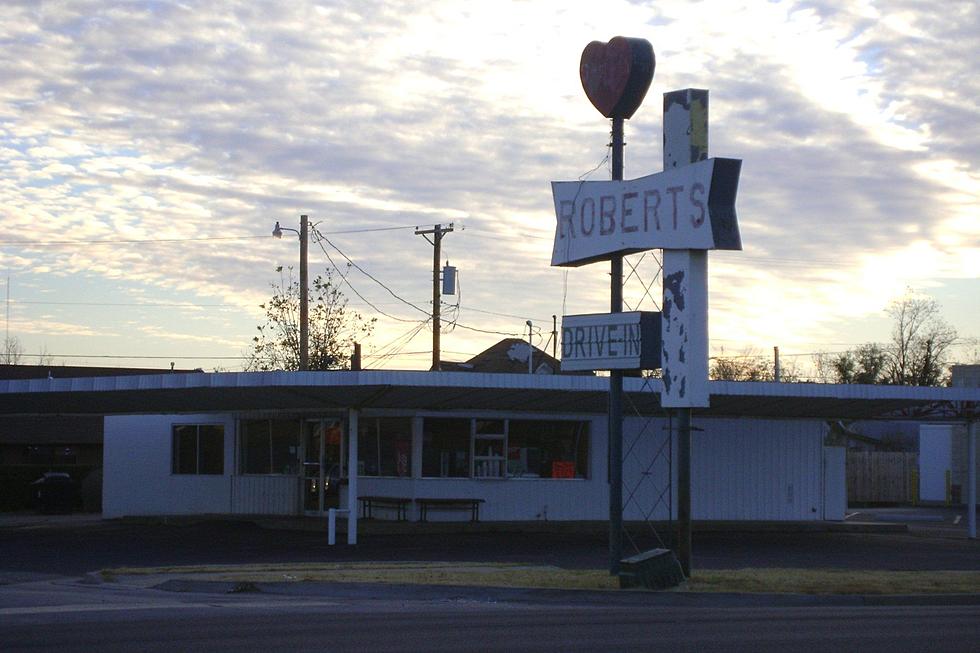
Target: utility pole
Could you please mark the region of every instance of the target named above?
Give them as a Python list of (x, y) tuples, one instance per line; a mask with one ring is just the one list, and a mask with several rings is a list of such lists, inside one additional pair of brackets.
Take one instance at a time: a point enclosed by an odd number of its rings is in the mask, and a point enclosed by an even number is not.
[(300, 234), (300, 357), (299, 366), (302, 371), (309, 370), (309, 339), (308, 306), (309, 302), (308, 293), (308, 248), (309, 232), (308, 215), (301, 215)]
[(557, 359), (557, 316), (553, 314), (552, 346), (553, 352), (553, 358)]
[(284, 227), (277, 221), (272, 232), (273, 237), (281, 240), (283, 231), (289, 231), (297, 234), (300, 241), (300, 278), (299, 282), (300, 288), (299, 349), (299, 369), (305, 371), (309, 369), (309, 365), (308, 296), (308, 256), (309, 224), (308, 215), (301, 215), (300, 230)]
[[(424, 230), (416, 229), (415, 235), (422, 235), (433, 247), (433, 281), (432, 320), (433, 336), (432, 359), (431, 371), (439, 371), (441, 367), (440, 333), (441, 329), (440, 312), (440, 277), (441, 241), (444, 235), (454, 231), (452, 222), (447, 228), (438, 223), (431, 229)], [(432, 235), (431, 240), (428, 235)]]

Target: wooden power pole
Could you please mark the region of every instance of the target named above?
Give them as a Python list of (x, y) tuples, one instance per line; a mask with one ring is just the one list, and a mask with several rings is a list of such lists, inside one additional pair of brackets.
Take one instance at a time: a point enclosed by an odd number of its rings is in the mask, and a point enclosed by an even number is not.
[(440, 224), (436, 224), (433, 228), (424, 230), (416, 229), (415, 235), (422, 235), (433, 247), (433, 289), (432, 312), (433, 345), (431, 371), (439, 371), (441, 367), (440, 333), (441, 329), (440, 310), (441, 301), (440, 292), (440, 276), (441, 242), (444, 235), (454, 230), (452, 224), (445, 228)]

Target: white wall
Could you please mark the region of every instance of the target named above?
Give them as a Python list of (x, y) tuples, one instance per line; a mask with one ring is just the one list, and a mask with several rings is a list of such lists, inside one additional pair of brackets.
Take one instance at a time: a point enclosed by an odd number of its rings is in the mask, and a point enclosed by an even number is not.
[(831, 521), (843, 521), (845, 517), (847, 508), (846, 457), (846, 448), (842, 446), (828, 446), (823, 448), (824, 464), (824, 479), (823, 490), (824, 494), (823, 519)]
[(952, 471), (952, 451), (953, 425), (921, 425), (919, 436), (919, 500), (926, 502), (946, 502), (946, 473)]
[[(105, 422), (105, 448), (104, 514), (108, 517), (131, 515), (232, 513), (298, 514), (298, 478), (235, 476), (235, 420), (228, 415), (108, 417)], [(826, 429), (824, 422), (734, 419), (699, 419), (695, 416), (692, 444), (692, 512), (697, 520), (788, 520), (841, 519), (844, 513), (835, 498), (844, 491), (843, 466), (825, 458), (823, 440)], [(512, 479), (504, 480), (359, 478), (359, 494), (413, 497), (482, 497), (481, 520), (604, 520), (608, 518), (607, 424), (605, 415), (592, 417), (590, 452), (590, 479)], [(664, 418), (649, 419), (627, 418), (624, 427), (624, 518), (662, 520), (668, 517), (668, 498), (676, 499), (676, 481), (671, 495), (664, 495), (658, 505), (657, 496), (665, 489), (669, 469), (666, 454), (655, 459), (654, 451), (671, 448), (676, 461), (676, 443), (668, 441)], [(171, 475), (171, 431), (173, 423), (220, 423), (225, 425), (225, 464), (222, 476)], [(464, 514), (433, 512), (431, 519), (460, 519)]]
[[(824, 447), (825, 423), (818, 420), (780, 420), (697, 418), (695, 413), (692, 437), (692, 517), (697, 520), (814, 520), (824, 518)], [(624, 428), (624, 519), (667, 519), (666, 505), (657, 505), (657, 496), (665, 486), (667, 463), (664, 457), (654, 460), (654, 453), (666, 445), (666, 420), (629, 418)], [(839, 492), (843, 491), (844, 475), (838, 471)], [(676, 440), (669, 443), (676, 462)], [(676, 470), (673, 497), (676, 504)], [(627, 498), (637, 488), (632, 501)], [(671, 511), (676, 516), (676, 505)]]
[[(103, 496), (103, 515), (108, 518), (139, 515), (231, 513), (230, 493), (234, 456), (234, 420), (225, 415), (156, 415), (152, 416), (114, 416), (105, 418), (103, 458), (104, 465)], [(225, 428), (224, 442), (225, 454), (223, 475), (172, 475), (172, 424), (223, 424)]]

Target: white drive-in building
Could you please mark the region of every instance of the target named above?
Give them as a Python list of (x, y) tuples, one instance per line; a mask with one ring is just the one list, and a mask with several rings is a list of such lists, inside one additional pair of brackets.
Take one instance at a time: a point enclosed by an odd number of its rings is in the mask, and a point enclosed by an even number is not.
[[(414, 520), (603, 520), (608, 518), (606, 378), (588, 376), (364, 371), (184, 374), (0, 382), (0, 414), (105, 414), (103, 511), (105, 516), (215, 514), (318, 515), (332, 507), (371, 511), (373, 517)], [(931, 407), (969, 405), (980, 401), (980, 389), (771, 383), (710, 382), (711, 407), (695, 411), (692, 456), (692, 504), (694, 520), (841, 520), (846, 506), (844, 445), (829, 438), (828, 420), (890, 418)], [(676, 512), (671, 458), (675, 442), (669, 418), (659, 404), (659, 380), (626, 378), (624, 390), (624, 519), (665, 519)]]

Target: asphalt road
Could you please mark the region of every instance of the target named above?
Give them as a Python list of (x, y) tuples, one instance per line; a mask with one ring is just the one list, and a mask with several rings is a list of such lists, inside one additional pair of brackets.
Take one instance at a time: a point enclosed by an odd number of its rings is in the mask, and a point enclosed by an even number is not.
[[(616, 592), (606, 593), (360, 585), (290, 585), (291, 593), (227, 593), (214, 585), (183, 592), (110, 583), (87, 584), (79, 578), (87, 572), (110, 567), (281, 562), (379, 560), (506, 561), (586, 568), (606, 565), (606, 538), (596, 534), (517, 533), (365, 535), (358, 546), (327, 546), (323, 532), (267, 530), (248, 522), (214, 521), (141, 524), (91, 521), (0, 527), (0, 651), (201, 651), (316, 650), (452, 651), (747, 650), (977, 651), (980, 640), (980, 605), (946, 599), (938, 606), (927, 598), (914, 605), (873, 604), (858, 597), (767, 597)], [(965, 539), (917, 534), (800, 533), (695, 533), (695, 568), (800, 567), (899, 569), (980, 569), (980, 544)]]
[(235, 605), (213, 599), (183, 606), (133, 610), (66, 610), (36, 614), (5, 615), (5, 625), (0, 628), (0, 648), (6, 651), (236, 651), (301, 650), (342, 651), (649, 651), (788, 651), (976, 651), (980, 628), (980, 607), (874, 607), (744, 608), (716, 609), (497, 604), (493, 603), (373, 605), (367, 610), (331, 602), (276, 603), (263, 600)]
[[(362, 536), (357, 546), (327, 546), (325, 533), (263, 529), (250, 522), (218, 521), (137, 524), (111, 521), (95, 521), (75, 526), (0, 528), (0, 584), (30, 575), (75, 576), (110, 567), (297, 562), (386, 561), (511, 562), (553, 565), (565, 568), (604, 568), (608, 559), (606, 536), (597, 534), (499, 533), (382, 535)], [(693, 543), (693, 568), (800, 567), (911, 570), (949, 569), (980, 570), (980, 541), (959, 538), (929, 537), (918, 534), (875, 534), (810, 532), (788, 533), (695, 533)], [(644, 542), (641, 546), (655, 546), (655, 542)]]

